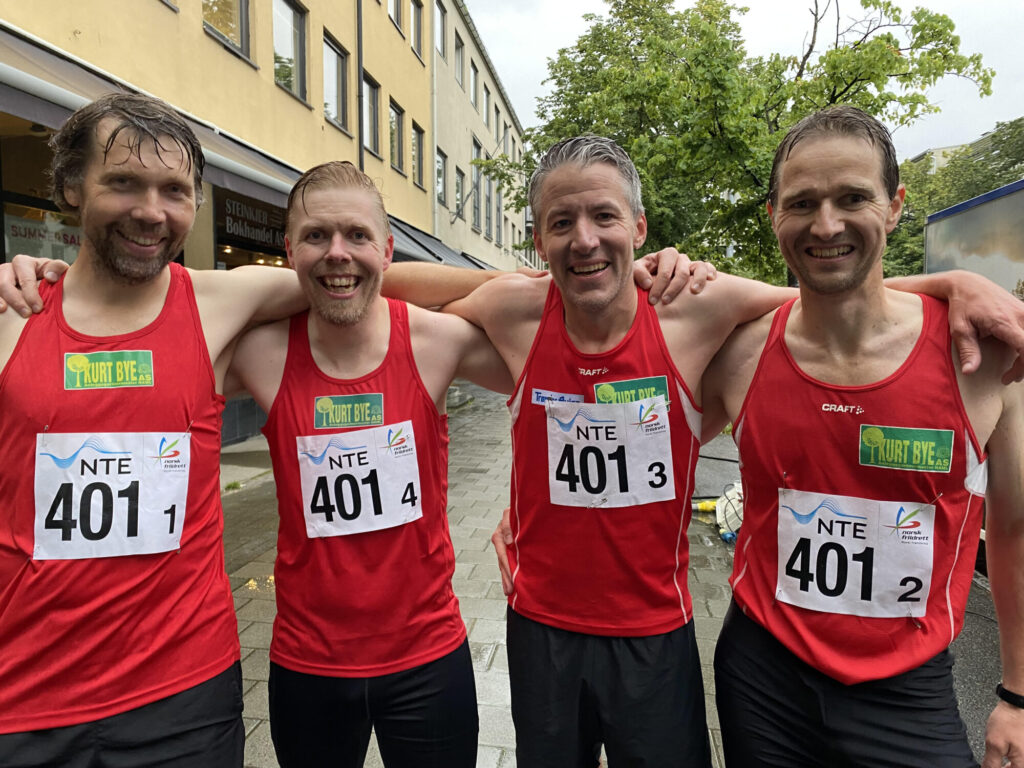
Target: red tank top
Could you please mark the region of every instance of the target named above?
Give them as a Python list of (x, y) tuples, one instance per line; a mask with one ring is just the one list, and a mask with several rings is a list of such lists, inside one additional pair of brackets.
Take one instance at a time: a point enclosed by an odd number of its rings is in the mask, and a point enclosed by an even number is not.
[(160, 316), (142, 330), (118, 336), (89, 337), (70, 329), (62, 313), (62, 284), (42, 286), (45, 309), (27, 322), (12, 356), (0, 375), (1, 493), (4, 509), (0, 526), (0, 733), (70, 725), (106, 717), (170, 696), (213, 677), (239, 658), (237, 628), (224, 564), (219, 479), (220, 419), (224, 399), (215, 392), (215, 381), (187, 271), (172, 263), (170, 285)]
[(264, 429), (269, 442), (277, 486), (280, 523), (276, 564), (277, 606), (270, 656), (276, 664), (298, 672), (339, 677), (376, 676), (404, 670), (439, 658), (460, 646), (467, 634), (451, 584), (455, 559), (447, 522), (447, 417), (440, 415), (422, 382), (410, 347), (407, 305), (388, 299), (392, 323), (386, 360), (375, 370), (359, 379), (339, 380), (323, 374), (310, 353), (306, 312), (292, 318), (284, 375)]
[(798, 368), (785, 345), (784, 332), (793, 301), (779, 308), (733, 434), (740, 451), (745, 498), (743, 523), (738, 540), (732, 582), (737, 603), (803, 661), (845, 684), (893, 676), (922, 664), (950, 644), (962, 627), (977, 546), (987, 465), (962, 405), (952, 359), (945, 303), (923, 296), (924, 323), (919, 340), (903, 365), (885, 380), (862, 386), (831, 385), (813, 379)]
[(561, 294), (552, 283), (539, 329), (509, 405), (513, 420), (512, 529), (515, 541), (509, 552), (515, 580), (510, 607), (528, 618), (566, 630), (610, 636), (655, 635), (681, 627), (693, 615), (687, 581), (690, 500), (699, 445), (700, 413), (667, 350), (655, 310), (638, 289), (638, 309), (630, 330), (616, 347), (599, 355), (578, 352), (565, 329)]

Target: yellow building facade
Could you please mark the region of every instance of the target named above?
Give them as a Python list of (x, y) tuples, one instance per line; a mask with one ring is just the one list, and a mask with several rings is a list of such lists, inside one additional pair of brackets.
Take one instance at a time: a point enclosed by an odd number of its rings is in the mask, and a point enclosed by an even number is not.
[[(47, 197), (45, 171), (50, 164), (46, 140), (76, 107), (114, 89), (146, 92), (170, 103), (190, 120), (204, 146), (207, 162), (204, 186), (206, 200), (184, 252), (184, 263), (195, 268), (229, 268), (245, 263), (284, 264), (283, 208), (288, 189), (304, 168), (329, 160), (349, 160), (365, 170), (381, 188), (396, 236), (396, 256), (471, 265), (510, 265), (491, 240), (456, 237), (439, 227), (436, 169), (437, 121), (459, 121), (464, 116), (437, 108), (433, 41), (438, 6), (431, 0), (142, 0), (124, 3), (107, 0), (0, 0), (0, 173), (4, 206), (4, 258), (23, 252), (73, 258), (79, 236), (74, 220), (58, 213)], [(495, 218), (522, 220), (522, 214), (495, 211)], [(519, 132), (511, 107), (502, 110)], [(498, 83), (488, 61), (487, 78)]]

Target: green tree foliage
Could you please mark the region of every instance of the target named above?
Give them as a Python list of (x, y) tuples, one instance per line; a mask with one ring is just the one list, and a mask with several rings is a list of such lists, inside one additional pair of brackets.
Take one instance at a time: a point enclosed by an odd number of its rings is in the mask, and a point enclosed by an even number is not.
[(898, 228), (890, 237), (884, 261), (886, 276), (916, 274), (922, 271), (924, 255), (924, 229), (927, 216), (1005, 185), (1024, 178), (1024, 117), (1009, 122), (999, 123), (990, 134), (944, 158), (946, 162), (933, 171), (933, 167), (938, 164), (930, 154), (916, 161), (906, 160), (901, 165), (901, 179), (907, 190), (903, 217)]
[[(983, 66), (980, 55), (962, 55), (951, 19), (920, 7), (906, 13), (889, 0), (861, 0), (853, 21), (842, 12), (839, 0), (809, 0), (807, 45), (801, 56), (748, 57), (737, 18), (747, 10), (720, 0), (697, 0), (688, 10), (674, 11), (670, 0), (608, 0), (608, 16), (588, 15), (589, 30), (548, 63), (552, 94), (539, 100), (540, 127), (527, 132), (530, 151), (538, 154), (560, 139), (588, 131), (612, 137), (628, 151), (636, 164), (643, 183), (651, 247), (676, 246), (734, 272), (781, 282), (786, 274), (765, 212), (772, 155), (782, 133), (803, 116), (831, 104), (852, 103), (898, 127), (938, 108), (926, 101), (925, 89), (947, 74), (973, 79), (982, 95), (990, 92), (993, 72)], [(520, 164), (502, 157), (482, 163), (520, 205), (526, 204), (522, 184), (532, 170), (535, 156), (527, 152)]]

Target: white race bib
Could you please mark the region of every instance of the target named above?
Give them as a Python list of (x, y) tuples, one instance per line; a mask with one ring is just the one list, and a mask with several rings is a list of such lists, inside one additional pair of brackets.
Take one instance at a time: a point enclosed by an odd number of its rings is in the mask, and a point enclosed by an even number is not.
[(79, 559), (160, 553), (178, 549), (185, 519), (190, 460), (190, 434), (152, 433), (42, 433), (37, 435), (34, 487), (35, 491), (34, 560), (57, 559)]
[(546, 412), (550, 501), (554, 504), (579, 507), (618, 507), (637, 506), (675, 498), (675, 491), (668, 410), (664, 396), (659, 396), (626, 403), (600, 404), (545, 401)]
[(385, 529), (406, 524), (422, 517), (418, 466), (412, 421), (349, 432), (296, 438), (305, 524), (308, 538), (314, 538), (353, 534)]
[(777, 599), (810, 610), (867, 617), (920, 617), (925, 615), (932, 573), (935, 506), (910, 502), (880, 501), (779, 488)]

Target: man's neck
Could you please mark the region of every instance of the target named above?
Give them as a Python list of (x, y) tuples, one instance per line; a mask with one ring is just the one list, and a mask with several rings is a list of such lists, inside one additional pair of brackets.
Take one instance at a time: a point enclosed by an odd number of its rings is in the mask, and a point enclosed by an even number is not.
[(834, 384), (857, 385), (872, 383), (883, 379), (899, 368), (915, 345), (920, 334), (923, 315), (920, 299), (915, 295), (887, 289), (880, 285), (864, 286), (844, 294), (822, 295), (802, 287), (800, 299), (794, 307), (787, 324), (785, 338), (794, 360), (809, 375)]
[(155, 320), (162, 310), (170, 283), (170, 267), (164, 267), (156, 277), (143, 283), (131, 284), (119, 280), (104, 269), (88, 245), (84, 244), (75, 261), (67, 272), (63, 286), (62, 309), (67, 323), (74, 329), (86, 334), (100, 336), (125, 334), (138, 330)]
[(324, 319), (313, 309), (309, 310), (308, 329), (311, 352), (317, 365), (326, 375), (340, 379), (354, 379), (370, 373), (382, 363), (388, 352), (390, 336), (390, 314), (387, 300), (378, 295), (373, 301), (362, 319), (353, 324), (336, 324)]
[(578, 351), (587, 354), (598, 354), (611, 350), (620, 343), (630, 330), (635, 319), (638, 305), (636, 289), (630, 284), (613, 303), (601, 310), (592, 312), (571, 304), (563, 300), (564, 320), (567, 333)]

